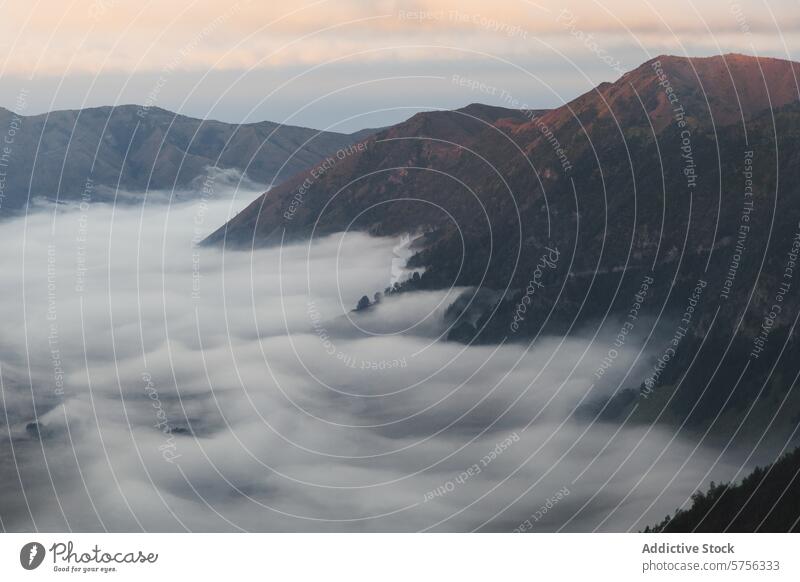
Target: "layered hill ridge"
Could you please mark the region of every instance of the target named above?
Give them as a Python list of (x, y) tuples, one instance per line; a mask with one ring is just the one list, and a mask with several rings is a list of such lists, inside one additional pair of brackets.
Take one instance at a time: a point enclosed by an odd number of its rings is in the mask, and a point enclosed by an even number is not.
[[(422, 277), (407, 288), (443, 288), (454, 284), (491, 290), (491, 302), (456, 302), (447, 313), (455, 325), (449, 339), (470, 342), (526, 341), (542, 333), (584, 333), (598, 326), (613, 334), (645, 280), (652, 280), (642, 312), (652, 319), (648, 348), (658, 352), (660, 340), (673, 337), (692, 297), (698, 295), (674, 356), (659, 376), (648, 400), (640, 394), (642, 378), (630, 378), (601, 409), (603, 417), (625, 417), (637, 406), (634, 417), (651, 422), (675, 420), (691, 427), (714, 421), (725, 428), (712, 433), (723, 439), (734, 432), (746, 410), (752, 426), (737, 433), (748, 434), (767, 423), (775, 405), (787, 394), (785, 385), (769, 373), (772, 362), (779, 356), (787, 379), (800, 367), (800, 351), (792, 330), (800, 288), (787, 295), (781, 316), (773, 320), (762, 352), (752, 355), (785, 274), (800, 225), (800, 112), (797, 63), (736, 55), (706, 58), (656, 57), (612, 83), (605, 83), (552, 111), (518, 111), (475, 105), (456, 111), (425, 112), (372, 136), (347, 155), (299, 176), (266, 193), (209, 238), (208, 243), (247, 248), (353, 229), (384, 235), (424, 230), (423, 248), (410, 263), (426, 269)], [(544, 274), (522, 317), (519, 308), (545, 248), (558, 249), (559, 263)], [(800, 399), (791, 394), (781, 406), (776, 426), (789, 427), (800, 414)], [(701, 360), (721, 363), (715, 370), (693, 365), (700, 351)], [(748, 380), (736, 383), (746, 365)]]
[[(706, 58), (656, 57), (612, 83), (604, 83), (563, 106), (550, 111), (522, 111), (475, 104), (453, 112), (439, 111), (421, 113), (366, 140), (364, 149), (337, 162), (320, 177), (297, 176), (258, 201), (208, 240), (219, 243), (224, 237), (229, 244), (267, 244), (275, 242), (275, 233), (284, 228), (288, 237), (308, 236), (309, 223), (316, 223), (321, 233), (344, 229), (351, 219), (336, 207), (358, 205), (354, 198), (384, 200), (403, 191), (423, 192), (447, 174), (462, 184), (475, 183), (477, 193), (490, 190), (499, 197), (503, 186), (497, 175), (512, 179), (522, 173), (534, 181), (524, 188), (538, 190), (546, 205), (547, 183), (563, 179), (579, 159), (585, 161), (584, 168), (600, 177), (603, 166), (602, 149), (610, 150), (610, 141), (647, 139), (687, 129), (703, 141), (733, 125), (743, 125), (760, 115), (797, 102), (800, 65), (790, 61), (733, 54)], [(409, 220), (379, 220), (354, 226), (386, 234), (427, 225), (440, 226), (450, 218), (430, 215), (429, 208), (418, 207), (419, 213), (403, 213)], [(622, 148), (623, 155), (605, 165), (628, 161), (629, 147)], [(514, 197), (519, 206), (530, 205), (528, 194)], [(291, 221), (282, 216), (293, 198)], [(335, 203), (325, 205), (326, 215), (316, 215), (335, 193)], [(423, 175), (417, 173), (420, 167), (435, 171)], [(304, 182), (308, 184), (299, 197), (297, 191)], [(457, 190), (452, 183), (445, 190)], [(674, 160), (661, 160), (665, 166)], [(613, 206), (620, 199), (607, 201)]]

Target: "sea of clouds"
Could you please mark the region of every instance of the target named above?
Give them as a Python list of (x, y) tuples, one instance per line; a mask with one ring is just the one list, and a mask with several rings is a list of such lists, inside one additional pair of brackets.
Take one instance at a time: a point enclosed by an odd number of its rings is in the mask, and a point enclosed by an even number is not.
[(244, 206), (227, 195), (210, 200), (116, 205), (93, 203), (47, 206), (0, 224), (0, 405), (0, 524), (4, 530), (217, 531), (495, 531), (639, 530), (683, 504), (694, 490), (739, 468), (716, 462), (718, 456), (664, 427), (601, 423), (579, 410), (644, 376), (637, 345), (628, 344), (600, 382), (593, 374), (610, 347), (608, 338), (538, 338), (533, 345), (467, 346), (446, 341), (445, 310), (462, 289), (393, 295), (366, 311), (352, 311), (361, 296), (381, 291), (396, 280), (403, 240), (373, 238), (353, 232), (280, 248), (227, 252), (194, 244)]

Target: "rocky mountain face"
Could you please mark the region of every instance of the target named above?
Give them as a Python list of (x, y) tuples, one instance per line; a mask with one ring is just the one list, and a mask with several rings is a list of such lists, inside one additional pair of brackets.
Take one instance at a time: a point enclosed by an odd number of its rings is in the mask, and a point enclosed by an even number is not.
[(37, 197), (59, 200), (79, 199), (87, 189), (95, 196), (109, 195), (118, 188), (130, 192), (150, 190), (199, 190), (198, 183), (212, 170), (236, 170), (257, 184), (277, 183), (303, 170), (363, 137), (366, 132), (350, 135), (266, 122), (239, 125), (210, 120), (195, 119), (157, 108), (142, 108), (132, 105), (57, 112), (25, 117), (0, 108), (0, 132), (7, 138), (0, 162), (4, 174), (2, 212), (18, 210)]
[[(439, 288), (462, 284), (479, 290), (480, 300), (468, 295), (452, 305), (447, 315), (456, 323), (449, 339), (467, 342), (530, 341), (542, 333), (586, 333), (619, 352), (636, 348), (601, 339), (622, 329), (644, 342), (653, 364), (645, 377), (629, 377), (610, 400), (597, 401), (588, 412), (603, 417), (678, 422), (695, 431), (715, 427), (713, 434), (722, 439), (763, 429), (780, 401), (778, 425), (789, 427), (800, 418), (800, 400), (789, 387), (800, 367), (795, 327), (800, 286), (796, 262), (800, 245), (800, 81), (800, 63), (728, 54), (710, 58), (657, 57), (612, 83), (604, 83), (563, 106), (549, 111), (515, 111), (475, 104), (460, 110), (422, 113), (374, 135), (264, 194), (206, 242), (240, 248), (322, 235), (350, 228), (382, 235), (425, 232), (411, 265), (424, 267), (424, 275), (404, 288)], [(770, 436), (780, 438), (788, 434), (775, 429)]]
[[(425, 227), (450, 231), (456, 221), (462, 225), (474, 221), (474, 212), (480, 213), (480, 199), (485, 193), (470, 192), (476, 181), (498, 176), (491, 169), (491, 159), (481, 163), (481, 155), (495, 156), (508, 154), (500, 144), (510, 141), (506, 133), (524, 122), (527, 114), (537, 114), (475, 104), (460, 110), (419, 113), (405, 122), (384, 130), (288, 181), (270, 195), (265, 195), (255, 201), (233, 221), (212, 235), (207, 242), (221, 242), (225, 237), (230, 245), (269, 244), (279, 241), (284, 227), (288, 236), (293, 238), (342, 231), (357, 217), (352, 227), (384, 235)], [(310, 232), (318, 216), (322, 217), (317, 234)], [(361, 210), (374, 203), (380, 204), (362, 215)]]

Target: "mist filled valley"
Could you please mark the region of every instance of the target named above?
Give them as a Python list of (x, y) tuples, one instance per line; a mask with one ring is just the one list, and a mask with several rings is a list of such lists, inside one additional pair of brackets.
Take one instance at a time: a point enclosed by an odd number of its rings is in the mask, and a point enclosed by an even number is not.
[(2, 223), (2, 319), (3, 477), (0, 486), (0, 515), (6, 530), (175, 531), (189, 530), (508, 531), (533, 527), (545, 531), (638, 530), (662, 518), (712, 479), (729, 479), (749, 467), (743, 455), (704, 444), (668, 427), (601, 420), (594, 405), (648, 374), (654, 351), (643, 334), (634, 335), (600, 379), (596, 376), (620, 323), (612, 320), (590, 333), (481, 345), (447, 341), (447, 309), (467, 288), (388, 294), (369, 308), (355, 311), (359, 299), (413, 276), (402, 257), (403, 239), (346, 232), (300, 243), (243, 252), (200, 246), (196, 243), (255, 196), (226, 186), (207, 199), (169, 204), (158, 198), (139, 204), (76, 203), (38, 206), (34, 212)]
[[(470, 104), (458, 108), (410, 104), (392, 109), (391, 121), (373, 111), (313, 128), (268, 121), (230, 123), (169, 112), (150, 102), (25, 115), (28, 93), (21, 93), (16, 111), (0, 110), (0, 290), (0, 465), (0, 527), (7, 531), (210, 531), (389, 532), (796, 531), (799, 523), (800, 352), (796, 274), (800, 245), (796, 151), (800, 150), (799, 66), (791, 60), (717, 53), (710, 57), (653, 56), (613, 80), (594, 84), (547, 109), (516, 100), (480, 104), (493, 87), (456, 75), (438, 80), (468, 91)], [(323, 96), (297, 108), (325, 106)]]

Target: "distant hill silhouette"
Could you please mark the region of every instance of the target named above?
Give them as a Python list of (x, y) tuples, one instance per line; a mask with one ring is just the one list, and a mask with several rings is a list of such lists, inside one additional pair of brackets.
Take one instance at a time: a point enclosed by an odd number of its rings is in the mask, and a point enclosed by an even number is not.
[(22, 117), (0, 107), (0, 135), (10, 128), (14, 130), (13, 141), (8, 147), (1, 211), (12, 211), (24, 207), (30, 198), (42, 197), (61, 200), (80, 199), (90, 179), (95, 199), (118, 189), (130, 192), (149, 190), (186, 190), (200, 192), (200, 185), (210, 168), (236, 171), (257, 184), (277, 183), (309, 167), (343, 147), (366, 138), (372, 130), (364, 130), (351, 135), (280, 124), (267, 121), (240, 125), (192, 118), (155, 107), (144, 110), (135, 105), (120, 105), (54, 112)]

